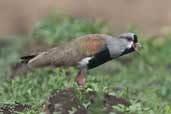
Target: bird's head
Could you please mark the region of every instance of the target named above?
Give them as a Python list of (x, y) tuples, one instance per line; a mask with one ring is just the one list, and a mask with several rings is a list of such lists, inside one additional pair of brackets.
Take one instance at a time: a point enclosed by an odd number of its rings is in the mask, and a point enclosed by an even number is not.
[(142, 47), (140, 43), (138, 43), (138, 38), (136, 34), (132, 33), (124, 33), (120, 35), (119, 34), (119, 38), (123, 41), (126, 46), (126, 48), (123, 53), (124, 54), (129, 53), (134, 51), (139, 52), (139, 49)]

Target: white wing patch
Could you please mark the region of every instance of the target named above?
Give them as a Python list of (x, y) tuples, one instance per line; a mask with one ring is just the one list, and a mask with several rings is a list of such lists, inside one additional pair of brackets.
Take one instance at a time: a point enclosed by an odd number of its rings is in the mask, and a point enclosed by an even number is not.
[(48, 53), (46, 52), (42, 52), (42, 53), (38, 55), (29, 61), (28, 64), (29, 64), (38, 59), (44, 55)]
[(78, 67), (81, 68), (82, 67), (86, 67), (89, 62), (93, 57), (87, 57), (83, 59), (79, 62), (79, 63)]

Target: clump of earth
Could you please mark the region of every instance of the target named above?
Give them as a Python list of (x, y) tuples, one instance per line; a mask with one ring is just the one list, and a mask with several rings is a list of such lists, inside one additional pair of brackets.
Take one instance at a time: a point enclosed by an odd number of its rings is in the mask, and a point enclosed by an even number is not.
[[(95, 102), (97, 105), (97, 100), (102, 106), (104, 114), (105, 113), (115, 112), (117, 114), (125, 114), (123, 113), (118, 111), (113, 108), (113, 106), (120, 104), (127, 106), (132, 105), (128, 101), (122, 98), (117, 97), (106, 93), (101, 96), (101, 99), (98, 99), (99, 96), (98, 95), (95, 91), (87, 92), (85, 90), (76, 90), (72, 88), (68, 88), (68, 89), (61, 90), (56, 92), (52, 95), (49, 98), (42, 108), (42, 111), (46, 113), (44, 114), (52, 114), (55, 112), (57, 112), (61, 114), (87, 114), (91, 113), (92, 109), (91, 107)], [(12, 104), (4, 104), (0, 106), (0, 112), (4, 114), (17, 114), (26, 110), (31, 110), (32, 106), (27, 104), (17, 103), (16, 102)], [(81, 97), (84, 97), (88, 103), (86, 106), (80, 103), (82, 103), (78, 97), (78, 91), (81, 93)]]
[(29, 105), (15, 102), (14, 104), (4, 104), (0, 106), (0, 112), (4, 114), (17, 114), (18, 112), (22, 112), (26, 110), (26, 109), (30, 109), (32, 107)]
[[(89, 106), (85, 106), (79, 102), (79, 98), (76, 96), (78, 96), (76, 91), (72, 88), (67, 88), (69, 89), (66, 89), (59, 91), (55, 93), (50, 97), (49, 98), (47, 104), (46, 103), (43, 109), (43, 111), (47, 114), (52, 114), (55, 112), (57, 112), (61, 114), (70, 114), (68, 113), (76, 114), (87, 114), (91, 113), (91, 110), (89, 110), (92, 104), (96, 102), (98, 96), (96, 92), (94, 91), (89, 92), (81, 91), (83, 97), (89, 102)], [(104, 113), (114, 112), (117, 114), (124, 114), (120, 112), (111, 107), (119, 104), (123, 104), (121, 105), (127, 106), (132, 105), (128, 101), (122, 98), (120, 98), (106, 93), (102, 96), (102, 100), (100, 101), (103, 106), (104, 110)]]

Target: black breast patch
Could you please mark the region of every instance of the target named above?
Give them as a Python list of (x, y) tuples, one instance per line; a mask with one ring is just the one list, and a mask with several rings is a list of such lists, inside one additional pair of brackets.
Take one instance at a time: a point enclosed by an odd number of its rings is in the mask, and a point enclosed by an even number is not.
[(91, 69), (96, 67), (102, 64), (103, 64), (108, 61), (112, 59), (110, 55), (109, 49), (107, 48), (105, 48), (105, 49), (96, 54), (95, 55), (90, 61), (89, 59), (89, 62), (87, 66), (88, 66), (88, 69)]
[(135, 49), (132, 47), (128, 49), (125, 49), (124, 51), (120, 56), (133, 52), (134, 52)]

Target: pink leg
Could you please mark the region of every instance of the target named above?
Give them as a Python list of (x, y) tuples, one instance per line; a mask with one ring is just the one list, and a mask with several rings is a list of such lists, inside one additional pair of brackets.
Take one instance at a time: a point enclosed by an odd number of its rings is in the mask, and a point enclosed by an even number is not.
[(82, 87), (83, 85), (84, 87), (85, 81), (85, 72), (82, 70), (80, 70), (76, 78), (77, 84)]

